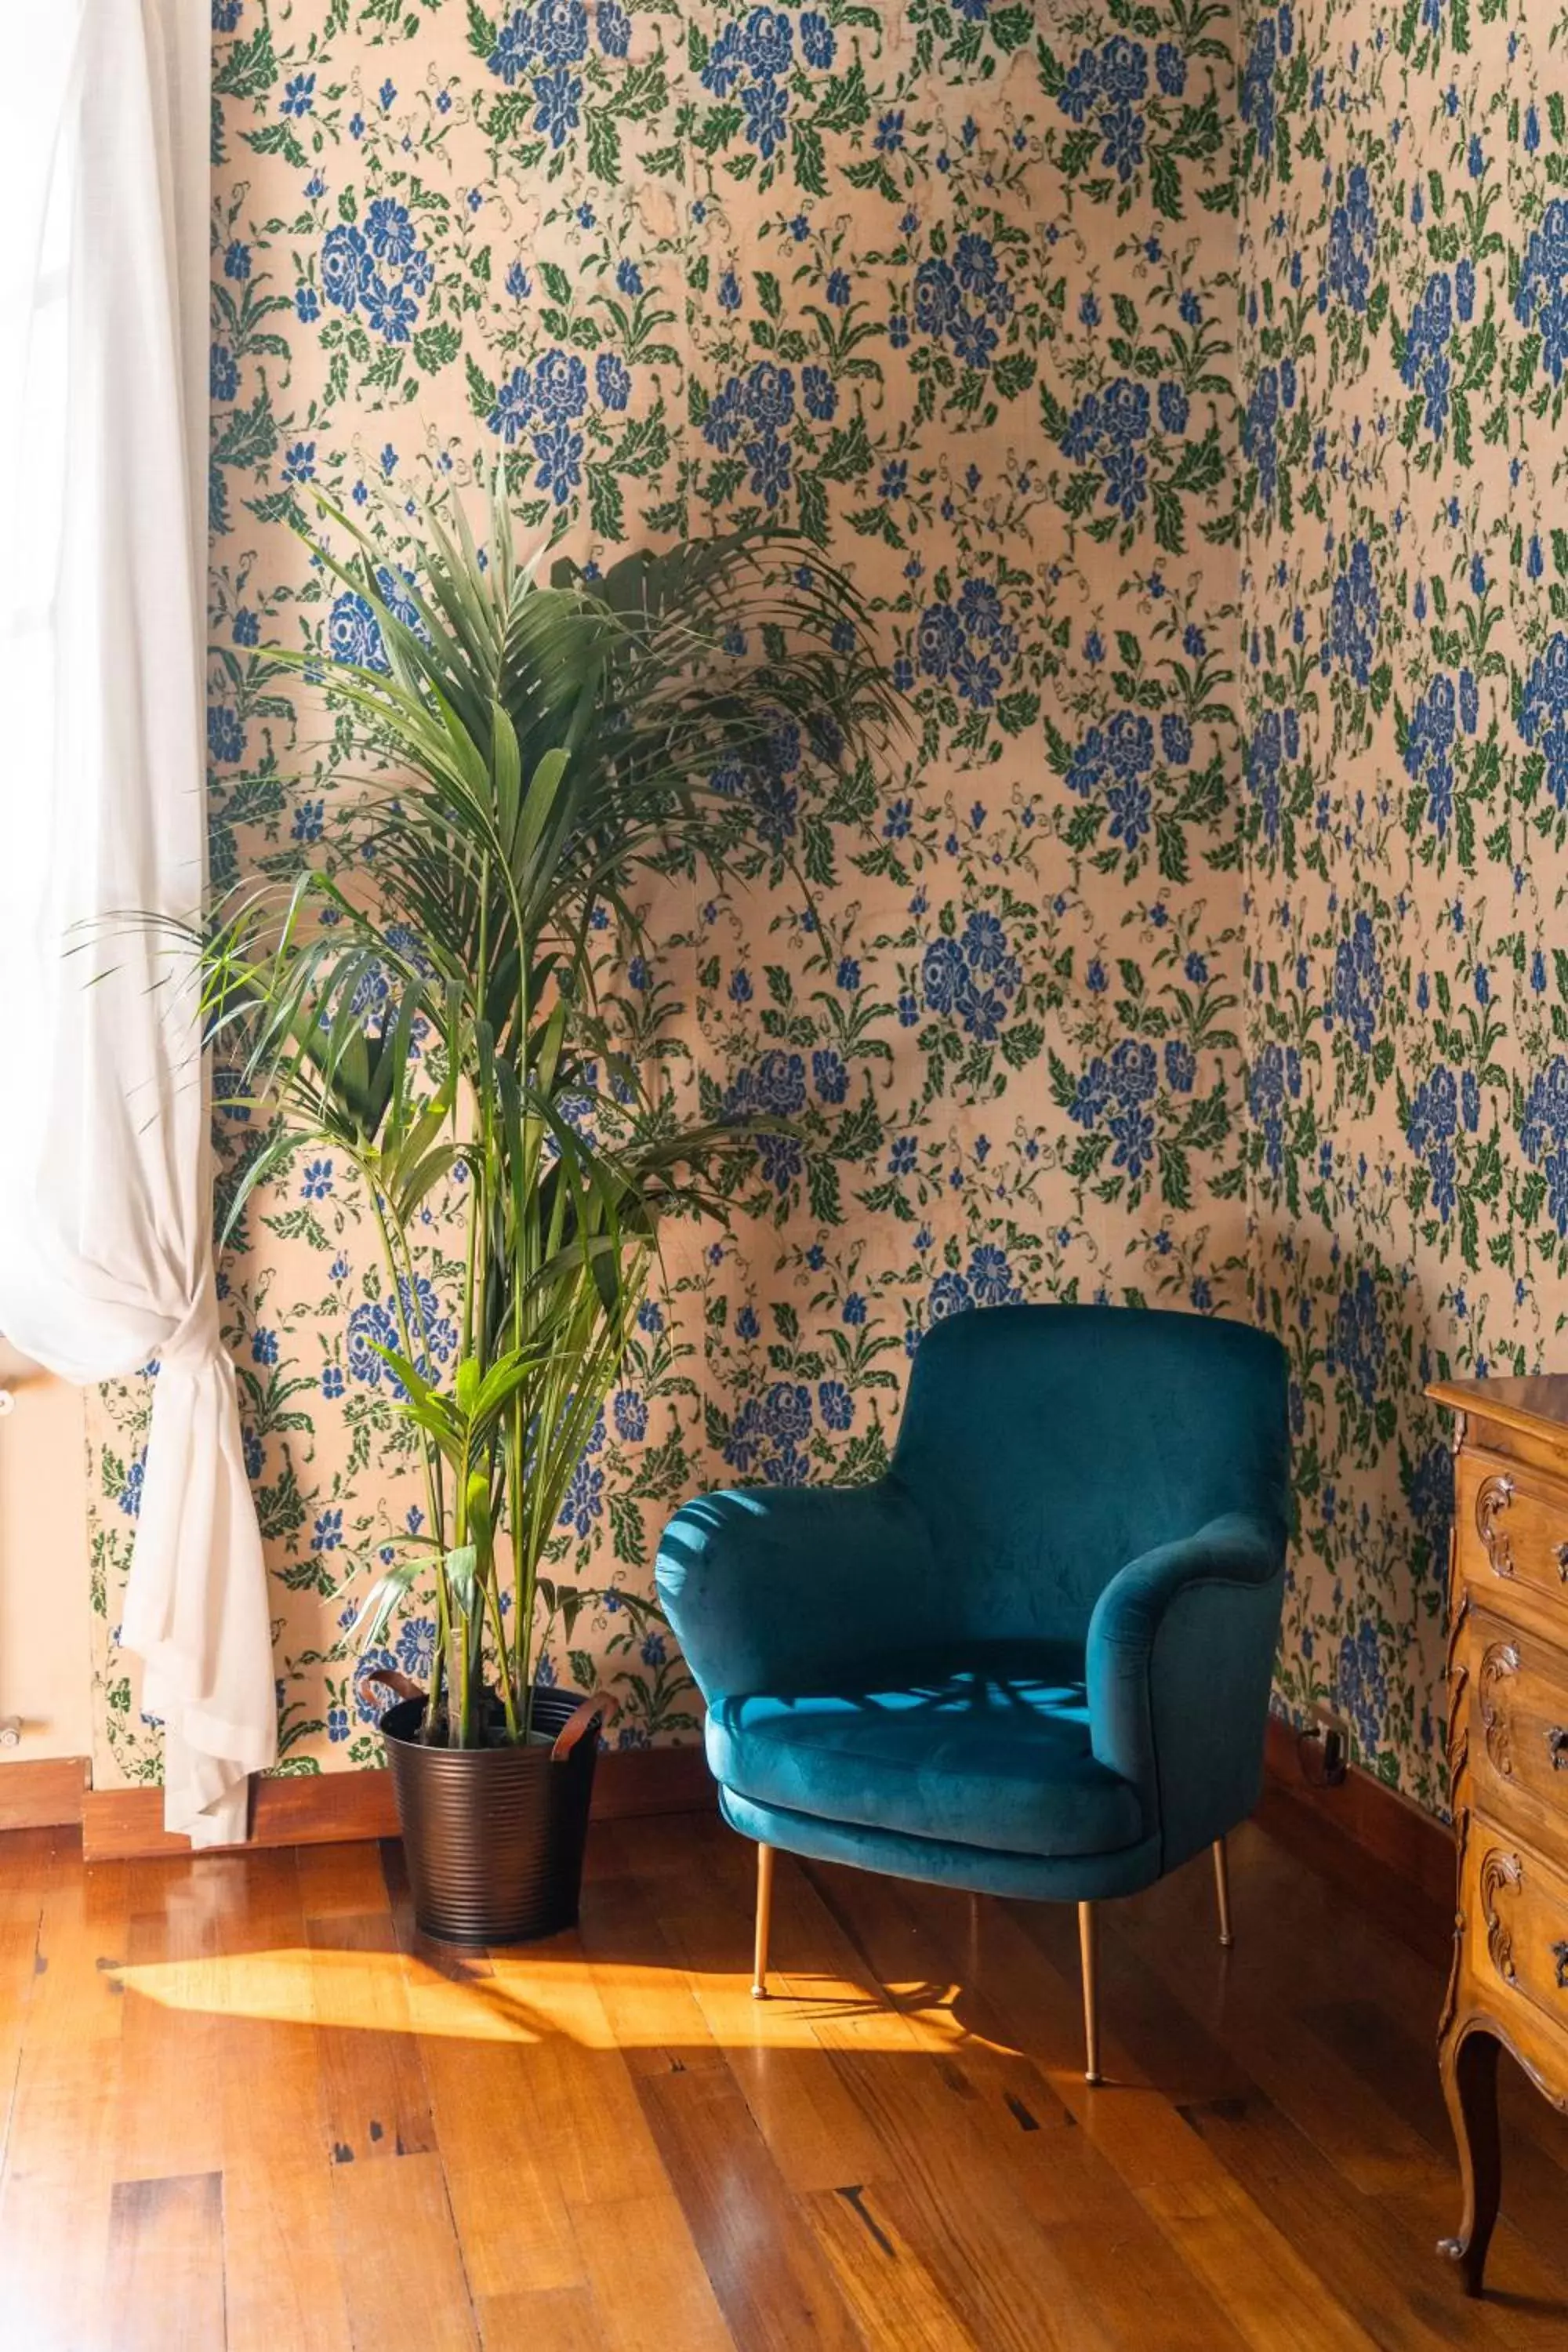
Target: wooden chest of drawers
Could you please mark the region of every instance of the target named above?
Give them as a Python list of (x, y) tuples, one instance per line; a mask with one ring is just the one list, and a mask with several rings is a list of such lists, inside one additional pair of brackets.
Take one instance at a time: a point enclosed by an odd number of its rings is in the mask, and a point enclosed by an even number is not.
[(1427, 1393), (1456, 1412), (1455, 1510), (1449, 1568), (1448, 1759), (1459, 1880), (1453, 1964), (1440, 2026), (1440, 2068), (1459, 2153), (1464, 2202), (1458, 2234), (1441, 2246), (1460, 2266), (1468, 2291), (1478, 2293), (1499, 2204), (1501, 2163), (1495, 2087), (1499, 2051), (1506, 2047), (1546, 2097), (1568, 2111), (1568, 1375), (1436, 1384)]

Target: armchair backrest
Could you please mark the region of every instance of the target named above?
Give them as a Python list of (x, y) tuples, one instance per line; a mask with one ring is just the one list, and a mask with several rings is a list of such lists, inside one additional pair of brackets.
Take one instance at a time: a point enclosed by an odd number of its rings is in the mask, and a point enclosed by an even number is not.
[(1173, 1312), (1080, 1306), (1016, 1306), (968, 1311), (933, 1326), (918, 1347), (891, 1468), (931, 1528), (942, 1585), (942, 1616), (952, 1636), (972, 1639), (1082, 1638), (1103, 1585), (1128, 1561), (1158, 1544), (1191, 1535), (1221, 1513), (1246, 1512), (1284, 1535), (1289, 1507), (1285, 1353), (1272, 1336), (1232, 1321)]

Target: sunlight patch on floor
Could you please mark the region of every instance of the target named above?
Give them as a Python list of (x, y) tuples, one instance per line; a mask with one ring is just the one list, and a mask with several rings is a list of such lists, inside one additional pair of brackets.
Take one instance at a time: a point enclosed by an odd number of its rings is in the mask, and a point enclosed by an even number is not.
[[(819, 2048), (814, 2028), (827, 2021), (854, 2021), (858, 2046), (907, 2053), (913, 2019), (922, 2040), (957, 2044), (970, 2039), (952, 2011), (960, 1988), (918, 1982), (889, 1988), (889, 2006), (852, 1983), (831, 1977), (795, 1977), (764, 2003), (752, 2002), (743, 1977), (686, 1976), (632, 1963), (595, 1966), (495, 1953), (470, 1976), (452, 1976), (398, 1952), (285, 1948), (268, 1950), (123, 1965), (112, 1971), (120, 1987), (167, 2009), (228, 2017), (527, 2045), (563, 2036), (582, 2048), (610, 2050), (634, 2041), (652, 2047), (690, 2037), (690, 2000), (696, 1991), (712, 2041), (776, 2048)], [(605, 2004), (617, 2015), (613, 2031)]]

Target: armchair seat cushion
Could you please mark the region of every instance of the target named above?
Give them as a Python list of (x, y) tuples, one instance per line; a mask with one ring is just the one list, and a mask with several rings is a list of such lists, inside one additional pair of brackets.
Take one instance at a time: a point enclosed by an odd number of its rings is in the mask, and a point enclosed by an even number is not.
[(834, 1822), (1039, 1857), (1100, 1854), (1136, 1844), (1149, 1830), (1135, 1786), (1094, 1759), (1081, 1645), (1036, 1641), (984, 1644), (879, 1660), (874, 1673), (839, 1675), (833, 1688), (718, 1697), (710, 1711), (706, 1735), (709, 1760), (719, 1782), (745, 1799)]

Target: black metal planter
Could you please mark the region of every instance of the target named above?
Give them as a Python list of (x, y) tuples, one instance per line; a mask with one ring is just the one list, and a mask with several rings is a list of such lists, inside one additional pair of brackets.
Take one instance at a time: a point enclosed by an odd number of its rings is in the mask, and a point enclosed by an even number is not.
[(465, 1944), (502, 1944), (542, 1937), (575, 1925), (597, 1745), (593, 1724), (558, 1758), (552, 1745), (582, 1706), (570, 1694), (542, 1690), (535, 1694), (533, 1717), (537, 1737), (526, 1746), (454, 1749), (418, 1742), (424, 1697), (401, 1699), (380, 1718), (393, 1777), (417, 1924), (432, 1938)]

